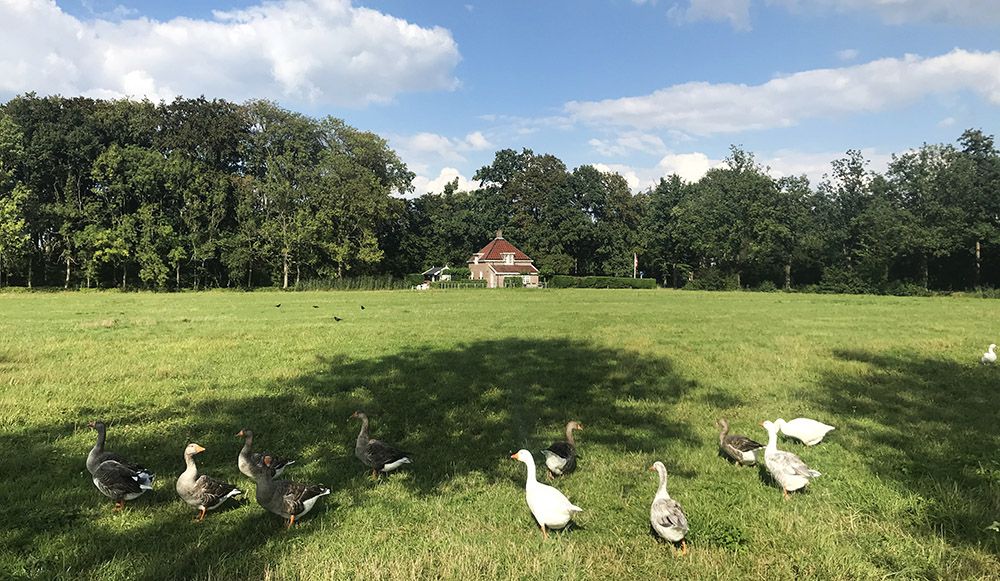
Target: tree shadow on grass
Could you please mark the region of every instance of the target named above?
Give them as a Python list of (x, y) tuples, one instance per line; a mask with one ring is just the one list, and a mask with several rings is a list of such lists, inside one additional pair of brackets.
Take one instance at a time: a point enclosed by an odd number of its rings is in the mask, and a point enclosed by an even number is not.
[(847, 421), (837, 427), (837, 438), (852, 449), (863, 450), (870, 469), (883, 480), (893, 482), (921, 497), (924, 505), (912, 515), (910, 525), (941, 535), (953, 542), (975, 545), (1000, 553), (999, 535), (983, 529), (995, 520), (1000, 519), (1000, 457), (996, 454), (1000, 443), (1000, 407), (997, 402), (1000, 370), (963, 364), (941, 359), (930, 359), (915, 353), (875, 353), (857, 350), (844, 350), (833, 353), (838, 359), (867, 365), (862, 373), (848, 375), (832, 374), (823, 380), (823, 389), (816, 392), (817, 403)]
[[(267, 568), (268, 541), (287, 535), (310, 535), (339, 521), (337, 499), (346, 495), (351, 506), (364, 504), (373, 486), (352, 450), (359, 423), (348, 418), (356, 408), (371, 414), (373, 435), (412, 452), (414, 462), (400, 482), (415, 495), (438, 495), (454, 480), (475, 472), (488, 482), (510, 481), (512, 471), (497, 470), (497, 462), (523, 446), (536, 453), (561, 435), (566, 421), (577, 418), (588, 427), (578, 438), (585, 466), (588, 446), (648, 452), (675, 444), (698, 445), (690, 426), (671, 421), (670, 406), (696, 384), (675, 374), (669, 361), (565, 339), (537, 340), (497, 339), (439, 349), (417, 348), (377, 358), (352, 360), (318, 354), (316, 368), (286, 383), (260, 386), (266, 395), (241, 396), (222, 385), (191, 400), (180, 394), (162, 406), (121, 405), (112, 410), (81, 407), (63, 414), (67, 421), (18, 422), (17, 429), (0, 433), (0, 449), (19, 451), (7, 459), (0, 494), (10, 513), (18, 515), (0, 536), (9, 553), (0, 559), (17, 577), (90, 576), (132, 578), (251, 575)], [(299, 460), (284, 477), (332, 486), (335, 495), (312, 512), (299, 529), (285, 534), (278, 519), (255, 506), (210, 514), (205, 523), (193, 524), (194, 511), (176, 499), (172, 483), (182, 469), (181, 454), (185, 443), (195, 440), (207, 448), (199, 469), (238, 484), (252, 503), (253, 487), (236, 472), (235, 458), (241, 444), (234, 434), (243, 427), (255, 429), (257, 446)], [(79, 436), (87, 420), (109, 419), (108, 448), (149, 465), (158, 475), (157, 489), (134, 501), (123, 515), (102, 520), (111, 503), (94, 489), (83, 463), (95, 435)], [(67, 437), (73, 437), (73, 453), (64, 451)]]

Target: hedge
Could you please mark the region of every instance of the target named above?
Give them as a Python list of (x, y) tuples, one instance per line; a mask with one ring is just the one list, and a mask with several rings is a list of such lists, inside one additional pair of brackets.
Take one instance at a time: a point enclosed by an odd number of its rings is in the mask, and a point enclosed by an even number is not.
[(547, 286), (551, 288), (600, 288), (623, 289), (656, 289), (656, 279), (648, 278), (639, 279), (623, 277), (589, 276), (578, 277), (563, 275), (555, 275), (548, 279)]

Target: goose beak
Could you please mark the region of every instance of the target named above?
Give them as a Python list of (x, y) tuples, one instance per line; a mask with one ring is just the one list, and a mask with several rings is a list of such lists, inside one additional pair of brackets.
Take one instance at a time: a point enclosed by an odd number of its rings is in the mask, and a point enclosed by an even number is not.
[(511, 459), (518, 459), (518, 454), (516, 453), (510, 456)]
[(89, 421), (86, 425), (90, 428), (95, 428), (96, 426), (94, 421)]
[(235, 435), (238, 437), (245, 437), (244, 431), (242, 430)]
[(648, 469), (648, 471), (655, 471), (655, 467), (651, 465)]
[(194, 447), (196, 453), (201, 453), (201, 452), (205, 451), (205, 448), (199, 445), (195, 444)]

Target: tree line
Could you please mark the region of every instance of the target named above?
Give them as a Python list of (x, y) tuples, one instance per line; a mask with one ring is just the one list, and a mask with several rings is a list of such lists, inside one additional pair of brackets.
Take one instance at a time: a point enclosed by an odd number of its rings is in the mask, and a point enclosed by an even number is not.
[(774, 178), (747, 152), (734, 146), (724, 164), (692, 183), (673, 175), (637, 195), (620, 175), (585, 166), (570, 169), (554, 155), (504, 149), (474, 175), (480, 187), (461, 192), (456, 181), (438, 192), (407, 199), (414, 176), (382, 137), (354, 128), (333, 117), (314, 119), (261, 100), (239, 104), (202, 98), (159, 102), (35, 96), (27, 93), (0, 106), (0, 285), (169, 289), (268, 286), (293, 287), (308, 281), (418, 272), (431, 265), (461, 265), (502, 227), (507, 237), (533, 257), (543, 274), (631, 276), (635, 254), (641, 271), (667, 285), (712, 288), (759, 286), (809, 286), (849, 292), (886, 292), (901, 285), (939, 289), (960, 289), (1000, 284), (1000, 156), (992, 137), (979, 130), (964, 131), (956, 145), (925, 145), (895, 156), (884, 174), (871, 171), (860, 152), (850, 151), (815, 188), (805, 177)]

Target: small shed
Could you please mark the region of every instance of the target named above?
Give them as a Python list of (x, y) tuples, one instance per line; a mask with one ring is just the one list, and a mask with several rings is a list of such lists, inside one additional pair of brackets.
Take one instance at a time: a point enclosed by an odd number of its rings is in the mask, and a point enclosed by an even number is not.
[(442, 267), (433, 267), (422, 273), (426, 281), (434, 282), (441, 281), (451, 281), (451, 274), (447, 272), (450, 268), (446, 265)]

